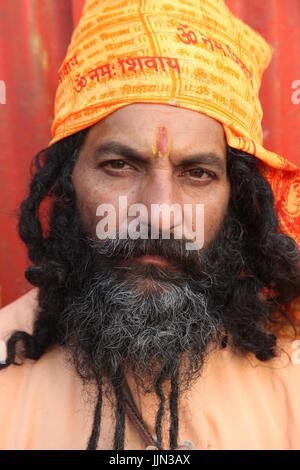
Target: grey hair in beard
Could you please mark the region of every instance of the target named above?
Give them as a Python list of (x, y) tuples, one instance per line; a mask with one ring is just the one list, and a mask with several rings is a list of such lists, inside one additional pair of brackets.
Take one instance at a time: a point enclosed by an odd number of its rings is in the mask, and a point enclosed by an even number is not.
[[(185, 241), (172, 239), (144, 240), (120, 239), (94, 240), (87, 236), (84, 238), (86, 247), (81, 266), (76, 267), (84, 281), (73, 290), (72, 301), (59, 317), (66, 335), (65, 340), (80, 375), (87, 379), (96, 376), (106, 377), (110, 383), (120, 380), (126, 370), (130, 370), (146, 392), (151, 392), (154, 388), (157, 378), (170, 379), (179, 372), (177, 367), (181, 364), (180, 389), (188, 389), (200, 373), (210, 344), (217, 344), (222, 328), (221, 316), (222, 304), (215, 294), (219, 287), (221, 292), (224, 278), (222, 267), (226, 265), (225, 257), (218, 270), (219, 259), (217, 252), (222, 253), (221, 240), (226, 240), (222, 229), (207, 249), (198, 251), (185, 251)], [(172, 267), (164, 268), (152, 265), (141, 265), (134, 260), (144, 254), (158, 254), (172, 262)]]

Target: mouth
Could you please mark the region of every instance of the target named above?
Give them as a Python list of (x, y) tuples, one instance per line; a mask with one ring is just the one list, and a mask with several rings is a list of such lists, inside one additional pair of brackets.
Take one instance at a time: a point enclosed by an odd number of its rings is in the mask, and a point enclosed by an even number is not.
[(145, 265), (147, 264), (151, 264), (156, 265), (156, 266), (165, 268), (171, 266), (171, 262), (169, 261), (165, 258), (158, 255), (145, 255), (143, 256), (137, 257), (136, 260), (137, 262)]

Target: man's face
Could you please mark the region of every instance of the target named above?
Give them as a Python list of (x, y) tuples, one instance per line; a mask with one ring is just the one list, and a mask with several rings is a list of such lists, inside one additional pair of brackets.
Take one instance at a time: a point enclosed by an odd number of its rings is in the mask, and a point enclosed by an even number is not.
[[(70, 342), (78, 346), (72, 357), (83, 356), (82, 363), (92, 370), (112, 378), (127, 364), (141, 377), (149, 376), (154, 384), (154, 377), (162, 369), (170, 378), (176, 369), (182, 354), (187, 354), (186, 385), (199, 370), (209, 343), (216, 340), (221, 324), (224, 287), (228, 266), (237, 249), (225, 236), (230, 222), (228, 207), (230, 186), (226, 171), (226, 145), (222, 125), (207, 116), (189, 110), (158, 104), (134, 104), (118, 110), (91, 128), (78, 157), (72, 176), (76, 195), (77, 212), (74, 220), (80, 228), (79, 235), (74, 234), (68, 250), (73, 253), (78, 240), (85, 240), (84, 247), (80, 248), (72, 265), (68, 306), (59, 319), (62, 330), (67, 326)], [(178, 205), (183, 208), (186, 203), (194, 210), (197, 204), (204, 205), (204, 250), (184, 250), (185, 237), (177, 241), (172, 232), (178, 222), (170, 217), (170, 240), (163, 238), (162, 216), (154, 222), (158, 224), (159, 239), (137, 240), (133, 239), (97, 240), (96, 229), (99, 218), (96, 213), (100, 204), (111, 204), (115, 209), (118, 230), (118, 210), (120, 196), (127, 196), (127, 208), (137, 203), (146, 206), (148, 213), (147, 229), (153, 224), (151, 208), (152, 204)]]
[[(155, 222), (151, 220), (151, 206), (155, 204), (180, 205), (188, 204), (192, 207), (193, 221), (192, 227), (195, 232), (195, 204), (204, 204), (204, 246), (213, 239), (225, 214), (229, 198), (230, 187), (226, 172), (226, 144), (222, 125), (209, 117), (194, 111), (161, 104), (132, 104), (118, 110), (92, 127), (89, 132), (74, 170), (73, 179), (79, 209), (85, 228), (93, 237), (96, 233), (96, 226), (99, 219), (96, 215), (97, 207), (101, 204), (111, 204), (115, 207), (118, 230), (119, 213), (119, 198), (126, 195), (128, 208), (135, 203), (143, 204), (147, 209), (149, 216), (149, 224), (158, 224), (157, 228), (161, 233), (163, 212)], [(132, 155), (126, 154), (120, 149), (100, 146), (113, 142), (133, 149)], [(164, 259), (144, 257), (138, 261), (146, 264), (151, 262), (164, 265)], [(176, 220), (171, 216), (170, 225), (171, 231), (176, 225)]]

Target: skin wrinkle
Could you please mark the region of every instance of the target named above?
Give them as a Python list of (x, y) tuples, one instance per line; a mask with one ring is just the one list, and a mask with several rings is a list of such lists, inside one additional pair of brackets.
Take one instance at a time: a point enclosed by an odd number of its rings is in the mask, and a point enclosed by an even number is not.
[[(226, 143), (222, 125), (209, 117), (190, 110), (157, 104), (132, 104), (116, 111), (90, 129), (73, 172), (73, 181), (85, 228), (93, 234), (97, 223), (96, 210), (101, 203), (111, 203), (116, 209), (117, 229), (119, 218), (119, 196), (126, 196), (128, 207), (138, 202), (146, 206), (151, 225), (151, 208), (153, 204), (166, 204), (170, 207), (174, 204), (178, 204), (183, 208), (185, 204), (192, 204), (192, 228), (195, 232), (196, 203), (204, 203), (204, 239), (208, 243), (220, 225), (228, 204), (230, 187), (226, 173)], [(168, 158), (159, 158), (149, 151), (154, 139), (160, 139), (159, 135), (153, 136), (153, 124), (155, 129), (165, 129), (169, 147), (172, 140), (172, 151)], [(108, 153), (108, 141), (115, 141), (134, 148), (139, 154), (140, 159), (131, 160), (127, 151), (125, 156), (114, 153), (118, 150), (115, 144), (115, 151)], [(218, 157), (218, 164), (212, 160), (208, 163), (192, 162), (186, 164), (187, 155), (200, 153), (204, 156), (210, 154)], [(95, 161), (95, 149), (105, 146), (106, 152), (99, 152)], [(112, 168), (112, 162), (122, 162), (123, 168)], [(158, 219), (158, 230), (161, 230), (163, 214)], [(170, 224), (173, 231), (175, 223), (174, 216), (171, 216)], [(210, 171), (216, 174), (215, 180), (204, 171)], [(183, 131), (182, 121), (187, 123)]]

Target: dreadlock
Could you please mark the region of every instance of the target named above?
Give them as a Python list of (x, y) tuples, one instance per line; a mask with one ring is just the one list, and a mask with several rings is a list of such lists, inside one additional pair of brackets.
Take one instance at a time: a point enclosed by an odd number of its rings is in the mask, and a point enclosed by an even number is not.
[(156, 425), (155, 425), (157, 444), (159, 449), (161, 449), (162, 445), (162, 434), (161, 430), (162, 424), (162, 420), (165, 409), (164, 405), (165, 403), (165, 397), (162, 388), (162, 383), (164, 379), (163, 371), (161, 371), (157, 376), (155, 382), (155, 391), (160, 401), (160, 402), (156, 418)]
[[(296, 329), (291, 318), (287, 314), (286, 306), (300, 294), (299, 251), (294, 239), (278, 231), (278, 222), (274, 207), (274, 197), (271, 187), (258, 168), (259, 164), (256, 158), (243, 152), (227, 147), (227, 171), (231, 186), (230, 205), (240, 223), (239, 228), (244, 245), (243, 253), (248, 271), (231, 292), (228, 301), (229, 308), (224, 311), (223, 327), (226, 333), (222, 341), (222, 347), (226, 347), (228, 340), (228, 331), (231, 335), (231, 346), (245, 353), (252, 351), (260, 361), (266, 361), (275, 356), (276, 335), (255, 327), (263, 317), (271, 323), (290, 324), (296, 333)], [(12, 364), (21, 365), (17, 360), (17, 347), (20, 342), (23, 347), (21, 357), (37, 360), (54, 344), (63, 344), (64, 338), (58, 329), (55, 314), (68, 299), (65, 295), (64, 283), (69, 275), (62, 263), (62, 254), (64, 247), (64, 236), (54, 236), (58, 233), (67, 237), (67, 225), (74, 211), (75, 192), (72, 183), (72, 172), (80, 150), (86, 138), (87, 130), (83, 130), (58, 142), (38, 153), (32, 167), (32, 179), (28, 196), (21, 205), (19, 224), (19, 235), (27, 246), (28, 256), (32, 264), (26, 269), (25, 275), (31, 284), (39, 288), (39, 313), (35, 321), (32, 335), (22, 331), (15, 331), (7, 342), (7, 359), (5, 364), (0, 364), (0, 370)], [(123, 390), (123, 371), (118, 370), (112, 384), (116, 399), (116, 418), (114, 444), (115, 450), (122, 450), (124, 446), (125, 422), (125, 398)], [(171, 389), (169, 398), (170, 408), (170, 424), (169, 437), (171, 449), (176, 449), (178, 436), (178, 414), (179, 366), (177, 372), (170, 377)], [(102, 377), (95, 377), (98, 391), (98, 397), (95, 406), (92, 430), (87, 445), (87, 450), (96, 449), (100, 433), (103, 386)], [(165, 409), (165, 398), (161, 387), (166, 377), (162, 370), (155, 379), (155, 391), (160, 401), (156, 417), (155, 427), (158, 447), (162, 448), (162, 421)], [(267, 295), (262, 301), (255, 297), (252, 303), (248, 300), (263, 286), (275, 289), (276, 295)], [(44, 223), (42, 205), (46, 200), (50, 204)], [(283, 319), (281, 323), (274, 317), (277, 311)], [(250, 325), (248, 318), (253, 319)], [(248, 328), (244, 328), (248, 321)]]
[(94, 414), (93, 425), (91, 435), (88, 442), (87, 449), (88, 450), (95, 450), (99, 439), (101, 422), (102, 400), (102, 383), (101, 378), (98, 377), (98, 396), (95, 408)]

